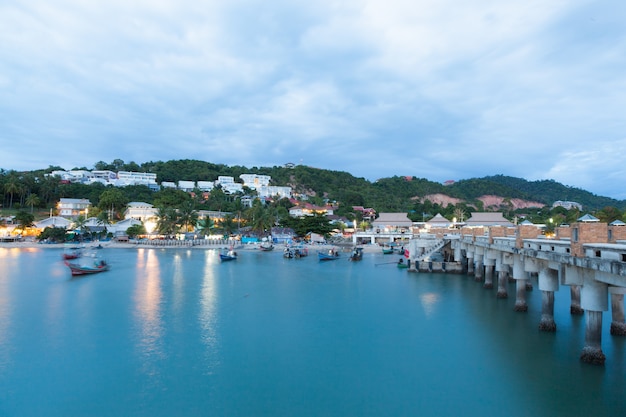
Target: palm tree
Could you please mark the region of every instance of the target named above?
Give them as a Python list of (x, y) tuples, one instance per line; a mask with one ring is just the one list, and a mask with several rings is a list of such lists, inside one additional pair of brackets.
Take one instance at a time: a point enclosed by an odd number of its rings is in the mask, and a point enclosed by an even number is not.
[(87, 220), (83, 215), (79, 215), (74, 222), (74, 228), (80, 232), (79, 239), (79, 240), (83, 241), (83, 236), (87, 230), (86, 224)]
[(183, 203), (182, 207), (178, 210), (178, 223), (183, 229), (186, 232), (192, 231), (197, 222), (198, 218), (198, 213), (194, 210), (192, 200), (187, 202)]
[(176, 212), (174, 208), (168, 207), (162, 207), (158, 209), (156, 216), (157, 218), (157, 223), (156, 227), (158, 232), (169, 237), (175, 234), (178, 228), (178, 217)]
[(30, 194), (29, 194), (25, 201), (25, 204), (31, 207), (31, 215), (33, 212), (34, 206), (40, 204), (40, 200), (37, 194), (32, 193)]
[(18, 183), (15, 178), (10, 178), (5, 184), (4, 186), (5, 192), (10, 194), (10, 206), (8, 207), (12, 208), (13, 198), (14, 194), (20, 191), (20, 188)]
[(214, 227), (214, 223), (210, 217), (206, 216), (198, 221), (197, 224), (197, 228), (199, 229), (199, 233), (204, 236), (211, 235), (211, 229), (215, 228)]

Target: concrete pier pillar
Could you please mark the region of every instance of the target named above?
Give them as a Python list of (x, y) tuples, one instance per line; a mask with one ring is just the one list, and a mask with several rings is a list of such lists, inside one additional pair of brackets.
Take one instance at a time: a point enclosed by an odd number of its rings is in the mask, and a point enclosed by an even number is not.
[(556, 269), (544, 268), (538, 272), (538, 282), (539, 288), (542, 292), (542, 314), (539, 326), (539, 330), (543, 331), (554, 332), (556, 331), (556, 324), (554, 318), (554, 294), (558, 289), (559, 285), (558, 280), (558, 273)]
[(498, 273), (498, 277), (497, 298), (501, 299), (505, 299), (508, 298), (508, 292), (507, 288), (508, 280), (508, 272), (506, 271), (499, 271)]
[(602, 351), (601, 346), (602, 315), (602, 311), (594, 311), (588, 310), (586, 316), (585, 345), (581, 354), (580, 359), (584, 362), (597, 365), (604, 365), (606, 357)]
[(601, 347), (602, 325), (602, 312), (608, 310), (608, 285), (595, 280), (595, 271), (582, 270), (583, 284), (581, 288), (581, 306), (586, 312), (586, 323), (585, 344), (581, 356), (581, 360), (588, 363), (602, 365), (605, 361), (605, 356), (602, 351)]
[(542, 291), (542, 313), (539, 328), (540, 331), (552, 332), (556, 332), (556, 323), (554, 319), (554, 291)]
[(571, 285), (570, 288), (570, 298), (571, 296), (570, 313), (572, 315), (581, 315), (585, 313), (581, 306), (580, 285)]
[(625, 320), (624, 297), (624, 293), (626, 292), (626, 288), (622, 287), (609, 287), (609, 292), (611, 296), (611, 302), (612, 320), (610, 330), (610, 334), (616, 336), (626, 336), (626, 324)]
[(483, 288), (488, 289), (493, 289), (493, 285), (494, 265), (490, 265), (486, 264), (485, 267), (485, 278), (483, 286)]
[(516, 298), (514, 310), (520, 312), (526, 312), (528, 309), (526, 298), (526, 289), (527, 273), (524, 269), (524, 265), (523, 260), (520, 256), (515, 256), (513, 266), (513, 273), (512, 275), (515, 280), (516, 284)]
[(516, 279), (516, 298), (514, 310), (518, 312), (526, 312), (528, 309), (526, 298), (526, 279)]
[(475, 261), (475, 265), (474, 278), (476, 282), (481, 282), (483, 279), (483, 268), (484, 270), (483, 263), (483, 259), (482, 257), (478, 257)]
[(467, 274), (470, 275), (474, 275), (474, 254), (469, 252), (468, 251), (467, 258)]

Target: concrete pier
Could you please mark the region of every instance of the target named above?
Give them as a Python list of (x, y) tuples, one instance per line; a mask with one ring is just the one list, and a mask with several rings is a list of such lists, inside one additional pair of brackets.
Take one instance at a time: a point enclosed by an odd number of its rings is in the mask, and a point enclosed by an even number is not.
[(483, 280), (483, 271), (484, 269), (482, 256), (476, 259), (475, 260), (475, 265), (474, 280), (477, 282), (482, 282)]
[(570, 308), (570, 315), (581, 315), (585, 313), (581, 306), (580, 297), (580, 286), (576, 285), (570, 285), (570, 295), (571, 299)]
[(616, 336), (626, 336), (626, 324), (625, 320), (624, 297), (625, 288), (619, 287), (609, 287), (609, 292), (611, 296), (611, 302), (612, 320), (610, 328), (610, 334)]
[(518, 312), (526, 312), (528, 309), (526, 298), (526, 279), (516, 279), (516, 298), (514, 310)]
[(513, 277), (516, 283), (516, 298), (514, 310), (518, 312), (526, 312), (528, 309), (526, 298), (526, 291), (527, 273), (524, 269), (524, 265), (523, 260), (520, 256), (515, 256), (513, 266)]
[(483, 288), (488, 289), (493, 289), (493, 285), (494, 265), (488, 264), (486, 262), (485, 267), (485, 278), (483, 286)]
[(606, 358), (601, 348), (602, 322), (602, 311), (592, 311), (588, 310), (586, 317), (585, 344), (580, 359), (584, 362), (597, 365), (604, 365)]
[(554, 319), (554, 291), (542, 291), (542, 313), (540, 322), (539, 326), (539, 330), (549, 332), (556, 332), (556, 323)]
[(556, 270), (548, 268), (544, 268), (539, 271), (538, 278), (538, 284), (542, 294), (542, 314), (538, 330), (550, 332), (555, 332), (557, 327), (554, 318), (554, 293), (559, 289), (558, 277), (558, 273)]
[(508, 281), (508, 272), (505, 270), (500, 270), (502, 271), (498, 271), (498, 284), (496, 297), (500, 299), (504, 299), (508, 298), (508, 291), (507, 287)]
[(602, 329), (602, 319), (603, 311), (608, 311), (608, 285), (599, 281), (595, 280), (595, 271), (585, 270), (581, 274), (583, 278), (583, 285), (581, 288), (581, 306), (586, 312), (586, 320), (585, 343), (581, 356), (583, 362), (599, 365), (603, 365), (605, 361), (605, 356), (601, 349)]

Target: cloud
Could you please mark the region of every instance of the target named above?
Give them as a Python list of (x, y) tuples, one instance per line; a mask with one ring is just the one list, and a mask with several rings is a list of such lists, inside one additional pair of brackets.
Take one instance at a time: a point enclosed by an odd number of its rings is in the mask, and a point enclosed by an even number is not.
[[(99, 160), (145, 161), (190, 158), (252, 167), (297, 162), (328, 169), (347, 171), (372, 180), (391, 175), (413, 175), (439, 181), (502, 174), (532, 179), (551, 179), (612, 196), (622, 195), (619, 178), (624, 128), (625, 47), (626, 33), (621, 22), (626, 5), (557, 0), (520, 2), (407, 0), (293, 3), (289, 1), (263, 2), (256, 0), (93, 2), (14, 1), (0, 6), (0, 167), (7, 169), (37, 169), (52, 165), (88, 167)], [(16, 149), (14, 142), (30, 150)]]

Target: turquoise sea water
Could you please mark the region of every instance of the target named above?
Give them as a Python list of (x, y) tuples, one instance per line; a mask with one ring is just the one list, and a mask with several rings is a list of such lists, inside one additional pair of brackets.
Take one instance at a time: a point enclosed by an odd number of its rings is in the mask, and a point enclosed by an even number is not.
[(500, 300), (469, 276), (413, 273), (382, 263), (394, 260), (388, 256), (366, 253), (362, 262), (349, 262), (346, 258), (324, 263), (314, 255), (301, 259), (283, 259), (281, 252), (240, 251), (239, 260), (220, 264), (217, 251), (197, 249), (103, 249), (113, 269), (100, 275), (71, 279), (57, 249), (0, 249), (0, 416), (461, 416), (626, 416), (626, 339), (609, 336), (610, 312), (604, 314), (603, 348), (608, 360), (603, 368), (579, 362), (584, 336), (585, 318), (569, 315), (569, 289), (565, 286), (555, 295), (556, 334), (537, 331), (542, 309), (538, 288), (528, 294), (529, 312), (514, 313), (514, 283), (509, 288), (510, 299)]

